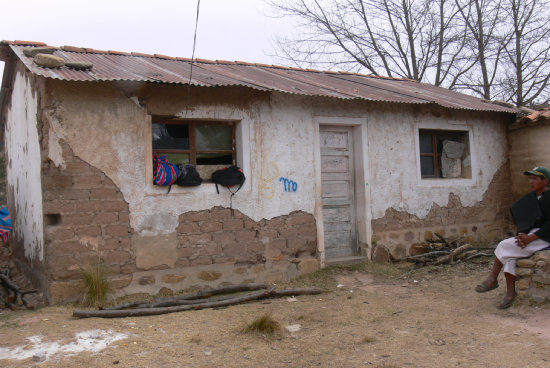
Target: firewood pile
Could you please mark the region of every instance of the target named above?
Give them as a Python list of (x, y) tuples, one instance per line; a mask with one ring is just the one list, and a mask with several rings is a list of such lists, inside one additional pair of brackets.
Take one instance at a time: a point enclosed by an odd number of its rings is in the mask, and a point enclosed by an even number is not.
[[(243, 284), (206, 290), (191, 294), (156, 299), (152, 301), (140, 301), (118, 305), (106, 308), (101, 307), (97, 310), (74, 310), (73, 317), (86, 318), (93, 317), (110, 318), (143, 316), (164, 314), (183, 311), (198, 310), (208, 308), (219, 308), (251, 301), (278, 297), (302, 295), (315, 295), (319, 294), (323, 291), (318, 288), (302, 288), (278, 290), (274, 288), (268, 289), (267, 284)], [(231, 295), (231, 294), (246, 291), (255, 291), (250, 293)]]
[(492, 248), (477, 248), (469, 244), (464, 242), (462, 238), (447, 239), (435, 232), (436, 239), (432, 239), (427, 241), (426, 253), (406, 257), (405, 259), (399, 259), (415, 263), (415, 268), (431, 265), (453, 264), (473, 259), (474, 258), (484, 256), (493, 256), (494, 254)]
[(37, 293), (37, 290), (22, 291), (16, 283), (11, 277), (11, 273), (9, 267), (6, 267), (0, 271), (0, 302), (6, 307), (10, 308), (11, 310), (15, 310), (19, 307), (23, 306), (28, 309), (34, 309), (34, 304), (30, 303), (25, 297), (30, 294)]

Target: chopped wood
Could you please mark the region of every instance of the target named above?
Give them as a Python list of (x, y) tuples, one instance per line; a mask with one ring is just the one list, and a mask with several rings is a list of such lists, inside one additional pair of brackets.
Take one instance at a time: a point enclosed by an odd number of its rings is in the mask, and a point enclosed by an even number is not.
[(266, 298), (287, 296), (292, 295), (314, 295), (319, 294), (323, 291), (318, 288), (300, 288), (298, 289), (288, 289), (278, 291), (274, 289), (264, 290), (258, 292), (239, 295), (229, 299), (213, 301), (207, 301), (197, 304), (146, 308), (97, 310), (74, 310), (73, 317), (83, 318), (96, 317), (106, 318), (131, 317), (153, 315), (158, 315), (182, 311), (193, 310), (198, 310), (208, 308), (214, 308), (223, 307)]
[(33, 309), (34, 307), (28, 303), (24, 297), (25, 295), (38, 292), (36, 290), (22, 291), (10, 278), (10, 274), (9, 269), (4, 269), (0, 274), (0, 284), (4, 290), (5, 297), (0, 297), (0, 302), (2, 303), (12, 310), (16, 310), (18, 306), (23, 305), (29, 309)]
[(471, 259), (483, 256), (487, 257), (491, 257), (494, 256), (494, 252), (488, 253), (482, 252), (478, 252), (476, 253), (466, 257), (465, 258), (464, 260), (466, 261)]
[(427, 239), (425, 248), (428, 252), (395, 260), (393, 261), (406, 261), (414, 263), (410, 271), (404, 275), (405, 277), (420, 267), (432, 265), (453, 264), (467, 261), (474, 258), (482, 256), (493, 256), (494, 247), (483, 247), (475, 248), (469, 244), (465, 244), (463, 239), (459, 237), (453, 238), (446, 238), (437, 233), (434, 233), (438, 239)]
[(450, 253), (450, 251), (434, 251), (430, 252), (417, 255), (411, 256), (406, 257), (406, 260), (412, 260), (422, 258), (429, 258), (433, 256), (435, 256), (446, 255)]
[(445, 245), (446, 246), (450, 248), (451, 246), (447, 240), (441, 235), (437, 233), (434, 233), (434, 235), (436, 235)]
[(465, 244), (455, 249), (449, 254), (438, 258), (434, 265), (437, 265), (445, 263), (454, 263), (455, 257), (460, 254), (472, 248), (472, 244)]

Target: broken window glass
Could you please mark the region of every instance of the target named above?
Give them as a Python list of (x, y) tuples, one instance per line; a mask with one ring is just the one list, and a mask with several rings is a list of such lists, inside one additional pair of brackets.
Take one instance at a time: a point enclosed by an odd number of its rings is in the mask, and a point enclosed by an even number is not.
[(460, 178), (471, 177), (470, 159), (469, 152), (468, 132), (464, 131), (424, 130), (419, 130), (420, 169), (422, 178)]

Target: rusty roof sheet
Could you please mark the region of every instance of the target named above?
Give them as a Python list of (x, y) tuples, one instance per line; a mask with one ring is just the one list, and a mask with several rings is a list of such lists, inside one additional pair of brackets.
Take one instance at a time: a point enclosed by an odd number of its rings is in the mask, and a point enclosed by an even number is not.
[[(46, 46), (42, 43), (22, 41), (1, 41), (0, 46), (10, 48), (32, 73), (48, 78), (70, 81), (126, 81), (177, 84), (209, 87), (226, 86), (242, 86), (264, 91), (272, 91), (307, 96), (318, 96), (352, 100), (361, 100), (416, 104), (435, 104), (449, 108), (471, 110), (516, 113), (517, 109), (491, 103), (481, 99), (439, 87), (411, 80), (350, 73), (312, 70), (242, 62), (216, 61), (197, 59), (193, 62), (189, 59), (172, 57), (158, 54), (153, 55), (115, 51), (106, 51), (66, 46), (57, 49), (53, 54), (69, 61), (92, 63), (94, 67), (90, 70), (76, 70), (65, 66), (54, 69), (41, 67), (34, 63), (32, 57), (25, 56), (23, 49), (30, 46)], [(192, 64), (192, 78), (190, 78)]]

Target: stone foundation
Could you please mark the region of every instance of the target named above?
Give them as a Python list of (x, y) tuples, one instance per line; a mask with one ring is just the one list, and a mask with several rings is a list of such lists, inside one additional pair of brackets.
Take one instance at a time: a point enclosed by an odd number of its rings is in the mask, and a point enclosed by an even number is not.
[[(254, 221), (235, 209), (233, 216), (228, 208), (216, 207), (210, 210), (188, 212), (180, 215), (177, 233), (177, 240), (171, 235), (141, 237), (134, 235), (131, 240), (131, 249), (135, 262), (122, 265), (120, 273), (114, 274), (110, 268), (111, 260), (106, 258), (104, 260), (110, 271), (110, 280), (113, 286), (112, 295), (117, 297), (139, 293), (168, 295), (174, 292), (191, 287), (216, 287), (231, 284), (258, 282), (288, 281), (300, 275), (310, 273), (318, 270), (316, 231), (315, 219), (310, 213), (296, 212), (268, 220)], [(54, 301), (73, 301), (78, 299), (82, 291), (82, 283), (78, 272), (71, 278), (53, 280), (50, 287), (50, 292)], [(173, 241), (177, 241), (177, 247), (171, 247)]]
[(537, 303), (550, 302), (550, 250), (537, 252), (530, 257), (518, 260), (516, 272), (517, 274), (517, 282), (518, 296), (522, 299), (530, 300)]
[(459, 197), (450, 192), (447, 206), (433, 205), (427, 216), (421, 219), (406, 212), (388, 209), (384, 217), (372, 220), (373, 237), (372, 235), (373, 247), (372, 259), (378, 261), (386, 261), (391, 258), (398, 259), (414, 254), (413, 249), (421, 248), (423, 243), (432, 239), (437, 239), (433, 233), (437, 233), (445, 237), (463, 237), (465, 242), (485, 244), (489, 242), (497, 241), (507, 237), (511, 222), (509, 207), (511, 203), (509, 191), (509, 170), (508, 165), (503, 165), (494, 176), (492, 181), (481, 202), (471, 207), (463, 206)]
[(175, 259), (171, 259), (173, 266), (168, 266), (169, 259), (159, 260), (162, 256), (155, 256), (144, 251), (136, 255), (136, 264), (143, 269), (133, 273), (133, 279), (128, 286), (116, 292), (117, 296), (143, 292), (150, 294), (169, 293), (191, 287), (214, 287), (232, 284), (255, 282), (271, 282), (292, 279), (300, 275), (316, 271), (320, 267), (317, 258), (316, 224), (313, 215), (298, 211), (268, 220), (254, 221), (239, 211), (220, 207), (216, 207), (209, 210), (187, 212), (179, 216), (179, 225), (177, 229), (177, 247), (172, 250), (170, 235), (164, 236), (165, 254), (175, 252)]

